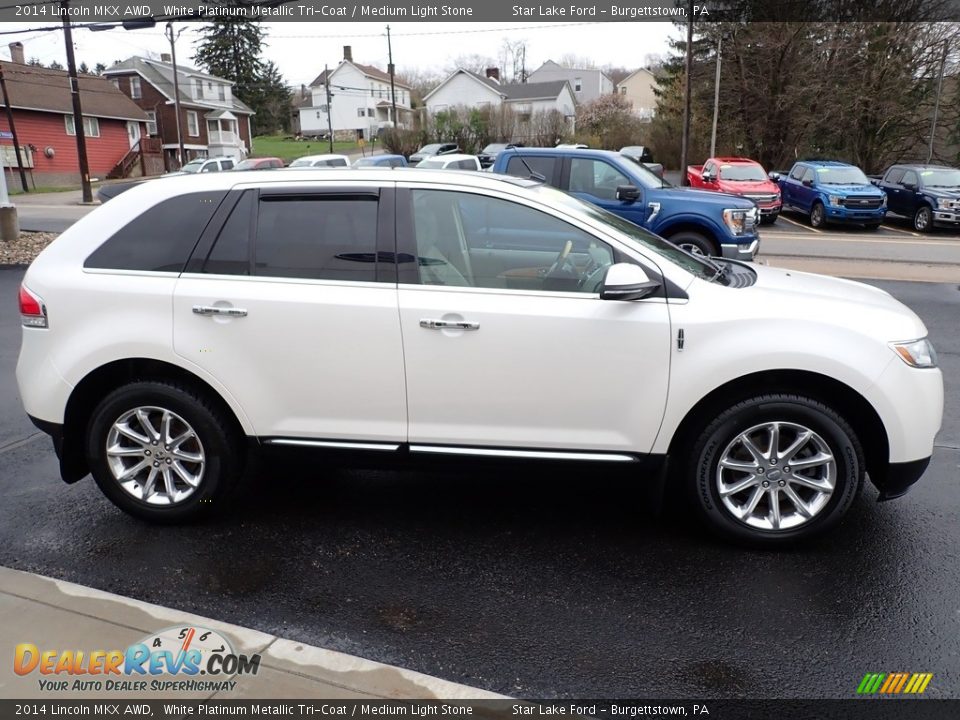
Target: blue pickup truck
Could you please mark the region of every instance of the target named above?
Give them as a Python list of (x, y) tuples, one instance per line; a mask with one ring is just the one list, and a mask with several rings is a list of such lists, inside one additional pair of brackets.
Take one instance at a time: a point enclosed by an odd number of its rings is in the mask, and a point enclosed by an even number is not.
[(870, 229), (877, 229), (883, 221), (887, 210), (887, 199), (885, 194), (872, 184), (865, 174), (856, 166), (834, 161), (801, 161), (795, 163), (789, 174), (782, 176), (772, 175), (781, 190), (783, 208), (807, 215), (811, 226), (817, 229), (829, 222), (860, 224)]
[(934, 226), (960, 228), (960, 170), (951, 167), (927, 165), (894, 165), (887, 170), (882, 179), (876, 182), (879, 188), (886, 193), (889, 212), (911, 219), (915, 230), (928, 233)]
[(549, 184), (616, 214), (669, 240), (692, 253), (751, 261), (759, 248), (758, 211), (753, 201), (734, 196), (671, 186), (634, 158), (611, 151), (571, 148), (513, 148), (499, 153), (491, 171), (522, 177), (535, 176)]

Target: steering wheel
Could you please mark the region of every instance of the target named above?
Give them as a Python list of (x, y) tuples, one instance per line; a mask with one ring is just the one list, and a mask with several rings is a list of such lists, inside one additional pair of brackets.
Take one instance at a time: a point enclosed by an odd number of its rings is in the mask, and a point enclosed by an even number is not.
[(547, 271), (546, 276), (549, 276), (561, 269), (568, 258), (573, 248), (573, 244), (572, 240), (567, 240), (558, 255), (555, 261)]

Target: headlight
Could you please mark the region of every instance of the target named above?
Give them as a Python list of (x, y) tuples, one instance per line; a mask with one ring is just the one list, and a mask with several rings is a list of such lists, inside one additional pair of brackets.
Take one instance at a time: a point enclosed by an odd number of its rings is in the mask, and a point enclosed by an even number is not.
[(938, 198), (937, 203), (939, 209), (951, 209), (955, 203), (951, 200), (946, 198)]
[(888, 199), (886, 194), (885, 193), (882, 195), (881, 202), (881, 207), (886, 207), (888, 202)]
[(932, 368), (937, 366), (937, 358), (936, 353), (932, 345), (927, 338), (919, 339), (919, 340), (891, 343), (891, 346), (904, 362), (913, 367), (920, 368)]
[(732, 234), (737, 235), (744, 234), (746, 228), (748, 215), (756, 209), (752, 207), (750, 211), (741, 209), (727, 209), (723, 210), (723, 218), (724, 222), (730, 230)]
[(829, 198), (829, 204), (833, 206), (843, 206), (844, 197), (842, 196), (831, 195)]

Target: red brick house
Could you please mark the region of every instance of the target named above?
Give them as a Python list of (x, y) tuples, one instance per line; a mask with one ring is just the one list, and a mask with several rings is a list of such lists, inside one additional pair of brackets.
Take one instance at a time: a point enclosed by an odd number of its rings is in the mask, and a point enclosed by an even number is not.
[[(177, 71), (181, 111), (180, 124), (185, 154), (184, 162), (199, 157), (228, 156), (239, 160), (246, 157), (251, 149), (251, 118), (253, 110), (233, 95), (233, 82), (178, 64)], [(167, 170), (177, 169), (178, 142), (174, 93), (174, 72), (168, 55), (163, 54), (160, 60), (135, 56), (113, 66), (104, 73), (120, 91), (148, 114), (148, 134), (161, 140)]]
[[(35, 186), (67, 186), (80, 184), (80, 177), (69, 76), (67, 72), (26, 65), (21, 62), (2, 61), (0, 66), (4, 75), (22, 157)], [(118, 91), (108, 79), (90, 75), (81, 75), (78, 80), (84, 123), (90, 177), (103, 179), (134, 150), (138, 148), (148, 118), (143, 110)], [(18, 187), (14, 149), (2, 96), (0, 96), (0, 156), (7, 172), (9, 187)], [(22, 47), (12, 48), (15, 59), (22, 60)]]

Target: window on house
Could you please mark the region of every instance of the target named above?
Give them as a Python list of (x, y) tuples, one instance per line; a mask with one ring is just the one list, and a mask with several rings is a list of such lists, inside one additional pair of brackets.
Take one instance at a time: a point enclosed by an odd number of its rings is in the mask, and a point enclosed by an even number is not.
[(626, 95), (627, 93), (627, 89), (625, 86), (620, 89), (621, 95)]
[(201, 80), (197, 79), (196, 81), (195, 79), (196, 97), (201, 100), (204, 96), (203, 91), (203, 84)]
[(188, 135), (192, 137), (199, 137), (199, 129), (198, 114), (194, 111), (187, 111), (187, 121)]
[(226, 98), (226, 93), (225, 86), (221, 84), (222, 85), (218, 85), (219, 100), (224, 101)]
[(362, 108), (358, 108), (358, 117), (366, 117), (366, 109), (361, 107)]
[(116, 78), (112, 80), (112, 83), (117, 90), (121, 89), (120, 88), (120, 80)]
[(367, 111), (367, 116), (370, 117), (374, 117), (374, 112), (373, 108), (368, 108)]
[[(89, 138), (100, 137), (99, 123), (97, 118), (89, 117), (83, 117), (84, 132), (85, 136)], [(65, 121), (66, 131), (67, 135), (74, 136), (76, 135), (74, 120), (73, 115), (65, 115)]]
[(141, 90), (141, 82), (139, 77), (130, 77), (130, 88), (131, 98), (135, 99), (139, 99), (142, 97)]
[(156, 111), (146, 111), (146, 115), (148, 116), (148, 120), (146, 124), (147, 134), (151, 136), (158, 134), (158, 129), (156, 119)]
[(575, 92), (580, 92), (582, 89), (582, 78), (575, 78), (574, 84), (574, 88)]

